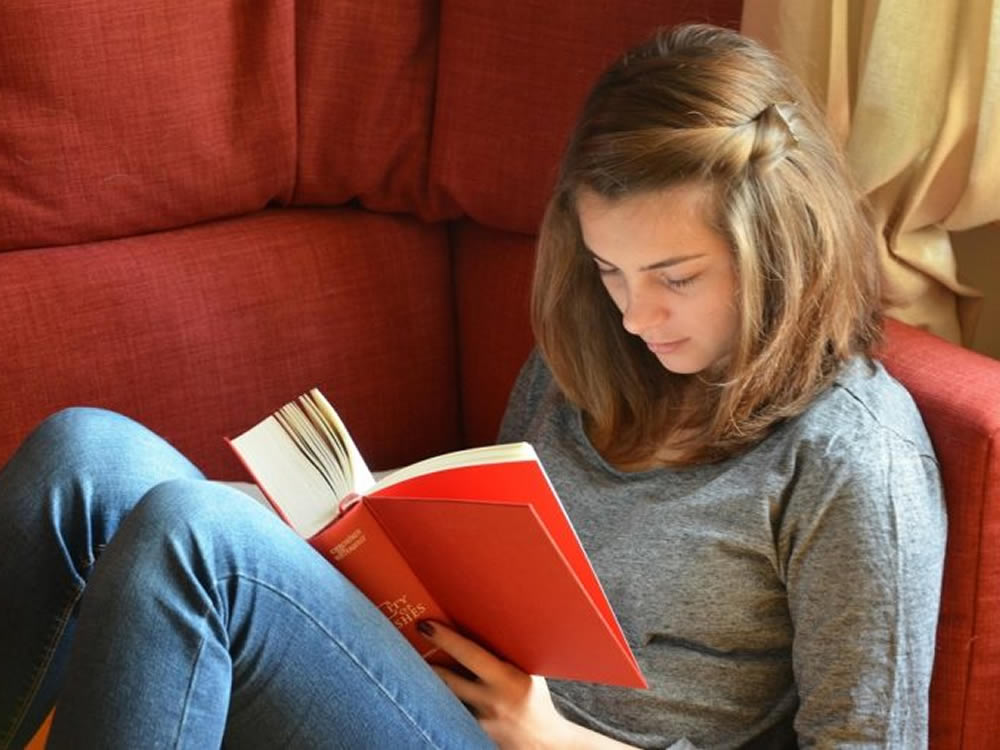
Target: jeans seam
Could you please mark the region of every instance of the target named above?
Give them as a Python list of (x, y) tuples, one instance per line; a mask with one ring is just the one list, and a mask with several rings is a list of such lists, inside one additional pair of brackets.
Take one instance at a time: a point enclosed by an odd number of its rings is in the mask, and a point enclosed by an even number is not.
[[(181, 740), (186, 722), (189, 715), (189, 709), (197, 678), (197, 670), (204, 651), (207, 640), (203, 633), (197, 654), (192, 665), (191, 674), (184, 700), (182, 713), (178, 725), (178, 730), (172, 745), (175, 749), (181, 746)], [(202, 614), (203, 621), (211, 607), (206, 607)]]
[(273, 585), (261, 580), (242, 574), (234, 574), (216, 580), (215, 584), (216, 588), (223, 582), (233, 578), (242, 579), (265, 588), (288, 602), (325, 634), (334, 643), (336, 647), (358, 666), (369, 679), (432, 748), (442, 749), (409, 712), (390, 694), (381, 681), (376, 678), (371, 672), (334, 633), (328, 629), (301, 604)]

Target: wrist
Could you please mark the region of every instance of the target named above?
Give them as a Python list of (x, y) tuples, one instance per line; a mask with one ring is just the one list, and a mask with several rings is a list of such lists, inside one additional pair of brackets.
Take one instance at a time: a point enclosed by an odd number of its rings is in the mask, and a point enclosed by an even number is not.
[(629, 748), (635, 749), (630, 745), (625, 744), (575, 723), (561, 716), (562, 723), (557, 734), (550, 746), (562, 750), (623, 750)]

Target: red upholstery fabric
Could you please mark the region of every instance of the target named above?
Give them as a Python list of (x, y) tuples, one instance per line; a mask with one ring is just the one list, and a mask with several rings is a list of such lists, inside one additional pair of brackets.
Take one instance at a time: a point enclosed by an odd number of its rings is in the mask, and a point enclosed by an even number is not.
[(298, 182), (294, 199), (297, 204), (337, 205), (358, 197), (365, 207), (383, 211), (403, 211), (431, 219), (425, 192), (437, 49), (436, 4), (414, 0), (375, 2), (368, 0), (301, 0), (296, 4), (299, 87), (307, 94), (299, 97)]
[(252, 13), (233, 13), (229, 4), (207, 4), (198, 0), (138, 0), (120, 4), (88, 0), (75, 1), (71, 13), (64, 4), (15, 0), (0, 4), (0, 161), (0, 249), (76, 243), (135, 234), (258, 209), (272, 201), (288, 201), (293, 187), (296, 130), (293, 1), (263, 3)]
[(82, 404), (110, 407), (136, 417), (165, 435), (214, 477), (244, 478), (222, 437), (246, 428), (302, 390), (321, 385), (355, 431), (359, 446), (375, 467), (393, 466), (454, 447), (458, 441), (458, 405), (451, 278), (445, 230), (408, 219), (342, 209), (321, 211), (274, 211), (172, 232), (88, 245), (0, 254), (0, 320), (19, 322), (0, 327), (0, 347), (6, 364), (0, 371), (0, 464), (6, 459), (31, 425), (59, 407)]
[(995, 746), (1000, 732), (1000, 632), (995, 624), (1000, 621), (1000, 363), (908, 326), (891, 321), (884, 360), (888, 369), (907, 387), (918, 404), (938, 455), (948, 504), (949, 522), (948, 544), (931, 705), (932, 748), (966, 748), (973, 750)]
[(511, 387), (533, 344), (530, 326), (529, 299), (534, 253), (534, 237), (488, 229), (471, 222), (462, 222), (453, 230), (452, 237), (458, 318), (458, 342), (461, 377), (461, 400), (465, 444), (480, 445), (494, 443)]
[(564, 3), (540, 0), (499, 3), (488, 0), (453, 2), (441, 2), (439, 72), (433, 131), (430, 190), (440, 215), (465, 214), (485, 226), (531, 234), (536, 231), (551, 188), (567, 134), (596, 75), (628, 46), (647, 37), (655, 27), (697, 20), (738, 27), (742, 4), (740, 0), (715, 0), (711, 2), (663, 2), (659, 0), (632, 0), (616, 3)]

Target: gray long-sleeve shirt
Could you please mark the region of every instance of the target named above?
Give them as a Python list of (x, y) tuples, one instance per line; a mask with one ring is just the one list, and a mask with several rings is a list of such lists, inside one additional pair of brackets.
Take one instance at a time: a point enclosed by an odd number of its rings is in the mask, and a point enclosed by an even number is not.
[(567, 682), (550, 682), (558, 708), (572, 720), (639, 747), (662, 748), (686, 738), (700, 748), (769, 747), (838, 747), (921, 748), (927, 743), (927, 705), (943, 562), (946, 522), (937, 464), (923, 423), (908, 393), (879, 366), (857, 360), (800, 416), (781, 425), (761, 443), (740, 457), (702, 466), (624, 473), (607, 464), (588, 442), (579, 413), (561, 395), (537, 353), (525, 365), (514, 388), (499, 438), (533, 443), (576, 528), (651, 688), (643, 691)]

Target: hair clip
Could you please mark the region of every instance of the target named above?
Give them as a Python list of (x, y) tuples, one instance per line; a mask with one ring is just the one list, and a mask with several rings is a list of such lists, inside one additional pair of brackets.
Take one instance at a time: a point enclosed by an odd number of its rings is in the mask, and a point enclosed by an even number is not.
[(785, 129), (793, 144), (798, 145), (799, 141), (791, 122), (798, 102), (791, 101), (789, 102), (776, 102), (769, 105), (758, 116), (759, 117), (769, 110), (774, 112), (784, 125)]

